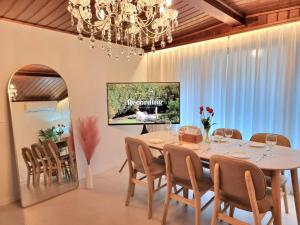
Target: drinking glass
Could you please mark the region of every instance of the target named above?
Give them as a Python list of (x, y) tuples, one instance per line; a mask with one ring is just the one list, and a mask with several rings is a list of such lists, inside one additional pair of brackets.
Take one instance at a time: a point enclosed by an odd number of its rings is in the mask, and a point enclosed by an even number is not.
[(267, 134), (266, 136), (266, 140), (265, 140), (267, 147), (268, 145), (268, 150), (266, 151), (271, 151), (273, 147), (273, 146), (277, 144), (277, 135), (271, 134)]
[(224, 132), (225, 137), (229, 139), (230, 138), (232, 138), (233, 134), (233, 130), (231, 129), (225, 129)]
[(221, 129), (217, 129), (214, 134), (215, 137), (219, 143), (220, 143), (220, 142), (224, 137), (224, 131)]
[(172, 127), (172, 123), (170, 119), (167, 118), (165, 121), (165, 129), (170, 132)]
[(187, 128), (180, 128), (178, 132), (179, 144), (180, 145), (184, 144), (183, 143), (183, 137), (185, 133), (186, 129)]

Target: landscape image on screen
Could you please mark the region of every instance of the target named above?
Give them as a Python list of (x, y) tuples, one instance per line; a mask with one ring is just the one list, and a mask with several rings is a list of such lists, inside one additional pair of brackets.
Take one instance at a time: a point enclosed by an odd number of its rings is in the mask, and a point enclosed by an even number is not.
[(108, 121), (108, 125), (128, 125), (133, 124), (156, 123), (160, 124), (165, 123), (170, 123), (176, 124), (180, 123), (180, 84), (177, 82), (163, 82), (159, 83), (107, 83)]

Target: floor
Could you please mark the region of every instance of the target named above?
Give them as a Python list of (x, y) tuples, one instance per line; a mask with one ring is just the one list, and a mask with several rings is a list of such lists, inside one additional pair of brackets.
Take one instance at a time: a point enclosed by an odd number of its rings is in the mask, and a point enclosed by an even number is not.
[(32, 203), (43, 201), (52, 198), (52, 197), (69, 191), (74, 189), (78, 186), (78, 182), (72, 181), (63, 180), (61, 184), (59, 184), (55, 181), (56, 182), (51, 183), (51, 185), (44, 185), (43, 181), (41, 181), (39, 185), (35, 186), (34, 187), (31, 183), (29, 187), (27, 184), (22, 184), (20, 188), (21, 192), (22, 200), (22, 205), (24, 206), (28, 206), (34, 204)]
[[(122, 174), (117, 173), (118, 167), (116, 169), (94, 176), (94, 182), (95, 188), (91, 190), (85, 190), (82, 186), (78, 189), (67, 193), (42, 203), (24, 209), (20, 208), (18, 204), (13, 204), (0, 207), (0, 225), (69, 225), (67, 224), (77, 225), (159, 225), (161, 221), (164, 196), (164, 191), (155, 194), (154, 202), (153, 219), (147, 220), (147, 210), (146, 189), (142, 187), (137, 187), (135, 196), (128, 207), (124, 205), (127, 188), (127, 170), (124, 170)], [(192, 207), (187, 207), (172, 201), (168, 215), (167, 224), (178, 225), (190, 225), (194, 224), (194, 213)], [(290, 210), (290, 215), (283, 214), (283, 225), (296, 225), (295, 212), (292, 196), (291, 195), (289, 200)], [(202, 225), (209, 225), (210, 221), (212, 205), (204, 211), (202, 215)], [(236, 211), (237, 218), (241, 218), (253, 225), (251, 218), (251, 214), (240, 211)], [(206, 200), (210, 197), (206, 195)]]

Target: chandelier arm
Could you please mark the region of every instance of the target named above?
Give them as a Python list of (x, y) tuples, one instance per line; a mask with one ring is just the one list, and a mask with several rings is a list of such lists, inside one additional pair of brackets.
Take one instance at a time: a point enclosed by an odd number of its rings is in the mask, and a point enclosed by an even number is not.
[[(152, 39), (154, 39), (154, 37), (152, 37), (148, 34), (154, 35), (152, 36), (160, 35), (164, 34), (167, 30), (167, 28), (163, 28), (165, 29), (158, 33), (157, 34), (153, 32), (146, 27), (142, 27), (141, 25), (141, 29), (144, 34), (148, 36)], [(137, 21), (138, 25), (140, 25), (139, 22), (138, 23)]]

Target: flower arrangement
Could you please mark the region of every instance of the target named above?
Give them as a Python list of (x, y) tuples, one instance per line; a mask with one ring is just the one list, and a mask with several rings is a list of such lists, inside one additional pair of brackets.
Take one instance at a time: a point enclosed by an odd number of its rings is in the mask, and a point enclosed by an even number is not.
[(205, 142), (209, 143), (209, 132), (210, 128), (216, 123), (212, 123), (212, 120), (214, 116), (214, 110), (212, 108), (208, 107), (205, 108), (205, 111), (203, 106), (200, 106), (200, 111), (201, 121), (205, 130), (206, 134), (205, 135)]

